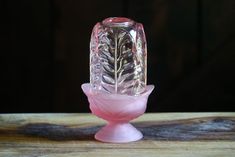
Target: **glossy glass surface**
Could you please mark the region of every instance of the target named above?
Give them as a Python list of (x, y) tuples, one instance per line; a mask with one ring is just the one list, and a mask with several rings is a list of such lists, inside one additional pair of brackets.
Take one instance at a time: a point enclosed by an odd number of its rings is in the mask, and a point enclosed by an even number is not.
[(131, 95), (138, 95), (143, 92), (144, 92), (146, 87), (147, 59), (146, 41), (144, 31), (142, 24), (134, 22), (133, 20), (121, 17), (115, 17), (113, 18), (108, 18), (99, 23), (94, 26), (91, 37), (90, 48), (90, 82), (94, 91), (104, 91), (110, 93), (122, 94)]

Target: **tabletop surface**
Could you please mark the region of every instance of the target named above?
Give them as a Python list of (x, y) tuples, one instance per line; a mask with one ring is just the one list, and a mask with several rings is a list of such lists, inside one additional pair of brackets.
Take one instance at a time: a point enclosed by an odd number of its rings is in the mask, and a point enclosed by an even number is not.
[(118, 144), (104, 143), (94, 140), (94, 135), (101, 127), (105, 125), (104, 121), (90, 114), (83, 114), (79, 113), (69, 114), (63, 114), (0, 114), (0, 157), (63, 157), (92, 156), (112, 157), (119, 156), (140, 156), (187, 157), (211, 156), (226, 157), (235, 157), (235, 113), (153, 113), (145, 114), (131, 123), (140, 130), (145, 135), (142, 140), (135, 142), (123, 144)]

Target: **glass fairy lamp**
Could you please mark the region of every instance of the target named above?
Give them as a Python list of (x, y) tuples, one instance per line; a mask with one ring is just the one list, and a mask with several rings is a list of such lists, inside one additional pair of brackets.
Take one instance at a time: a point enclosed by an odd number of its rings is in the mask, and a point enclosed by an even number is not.
[(142, 115), (145, 111), (148, 97), (154, 88), (154, 85), (146, 85), (147, 79), (147, 52), (145, 34), (142, 24), (136, 22), (130, 19), (122, 17), (112, 17), (104, 20), (102, 22), (95, 25), (92, 32), (90, 44), (90, 83), (86, 83), (82, 85), (82, 89), (87, 96), (90, 104), (90, 108), (93, 114), (109, 122), (108, 124), (95, 134), (95, 138), (100, 141), (106, 142), (119, 143), (137, 141), (143, 137), (142, 133), (128, 122)]

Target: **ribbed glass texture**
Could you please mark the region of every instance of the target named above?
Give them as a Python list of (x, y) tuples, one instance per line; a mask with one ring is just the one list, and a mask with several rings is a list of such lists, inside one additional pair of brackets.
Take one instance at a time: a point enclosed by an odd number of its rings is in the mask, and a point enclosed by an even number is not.
[(109, 93), (119, 94), (134, 95), (138, 95), (145, 91), (146, 86), (147, 66), (147, 54), (146, 41), (144, 31), (142, 24), (135, 22), (131, 19), (120, 17), (114, 17), (112, 18), (108, 18), (96, 24), (93, 29), (91, 37), (90, 46), (90, 82), (94, 91), (103, 91)]

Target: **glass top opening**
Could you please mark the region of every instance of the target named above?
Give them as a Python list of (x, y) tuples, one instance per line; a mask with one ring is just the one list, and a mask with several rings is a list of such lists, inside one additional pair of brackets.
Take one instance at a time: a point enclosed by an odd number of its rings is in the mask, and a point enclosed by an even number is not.
[(109, 27), (128, 27), (133, 25), (134, 23), (134, 21), (130, 19), (122, 17), (110, 17), (112, 18), (108, 18), (102, 21), (102, 24)]

